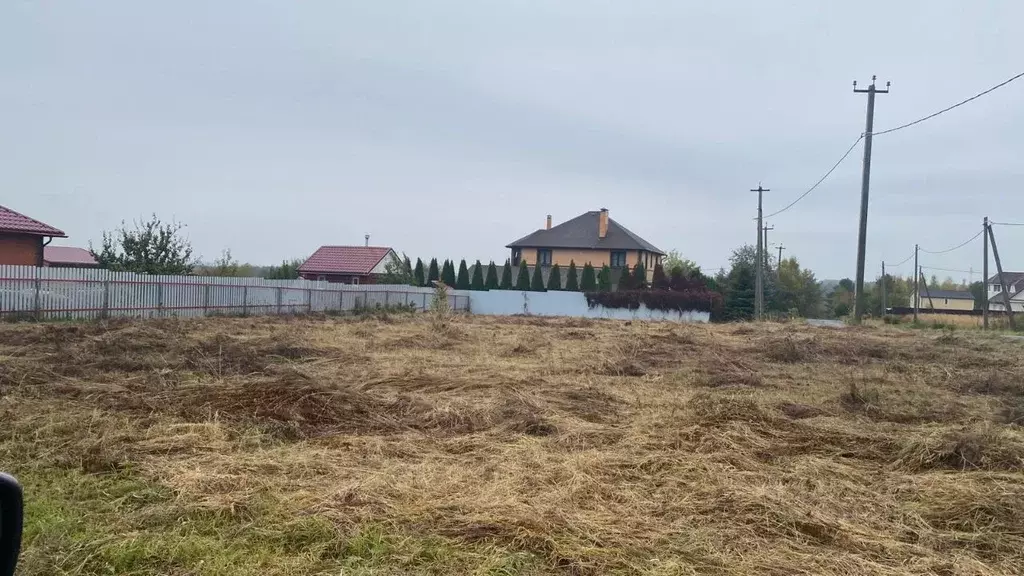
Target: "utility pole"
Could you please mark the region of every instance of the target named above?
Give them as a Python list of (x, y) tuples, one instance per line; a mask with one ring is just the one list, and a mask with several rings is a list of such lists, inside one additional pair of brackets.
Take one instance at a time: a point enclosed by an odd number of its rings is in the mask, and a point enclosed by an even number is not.
[(915, 244), (914, 263), (915, 274), (914, 291), (915, 291), (913, 304), (914, 308), (913, 317), (915, 325), (918, 321), (920, 285), (919, 285), (920, 275), (916, 273), (919, 272), (918, 257), (919, 245)]
[(882, 259), (882, 315), (883, 321), (886, 317), (886, 261)]
[[(782, 257), (782, 253), (785, 248), (781, 243), (778, 247), (779, 254), (777, 267), (781, 268)], [(778, 273), (778, 269), (777, 270)]]
[(1011, 330), (1015, 330), (1015, 325), (1009, 292), (1006, 283), (994, 235), (991, 224), (989, 224), (987, 228), (992, 248), (993, 256), (995, 260), (1004, 302), (1007, 314), (1009, 326)]
[(860, 324), (865, 308), (863, 288), (865, 268), (866, 239), (869, 195), (870, 164), (871, 160), (873, 121), (875, 94), (880, 93), (888, 93), (890, 84), (888, 81), (884, 90), (877, 89), (875, 85), (876, 76), (872, 76), (872, 82), (868, 89), (857, 89), (856, 80), (853, 85), (855, 93), (868, 93), (868, 99), (866, 119), (864, 154), (862, 178), (861, 204), (859, 226), (857, 266), (856, 271), (854, 319), (854, 324)]
[(989, 317), (988, 276), (988, 265), (989, 261), (988, 252), (988, 247), (989, 241), (987, 232), (988, 228), (988, 217), (986, 216), (983, 221), (983, 238), (984, 242), (983, 253), (983, 275), (984, 291), (983, 314), (983, 329), (987, 330), (989, 326)]
[(763, 194), (771, 189), (764, 189), (759, 182), (758, 188), (749, 190), (758, 193), (757, 226), (757, 243), (755, 293), (755, 319), (761, 320), (763, 312), (763, 260), (764, 248), (762, 234), (762, 229), (763, 225), (762, 220), (763, 210), (762, 212)]
[(770, 266), (769, 256), (767, 251), (769, 246), (768, 239), (768, 231), (774, 230), (774, 226), (769, 226), (765, 225), (763, 229), (764, 237), (763, 241), (764, 249), (764, 263), (766, 271)]

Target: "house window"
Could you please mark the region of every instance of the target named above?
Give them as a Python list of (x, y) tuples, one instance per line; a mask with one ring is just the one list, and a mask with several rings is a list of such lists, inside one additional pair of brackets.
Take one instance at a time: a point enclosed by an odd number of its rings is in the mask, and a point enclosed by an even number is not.
[(351, 284), (356, 285), (360, 284), (359, 283), (359, 277), (357, 276), (352, 276), (351, 279)]
[(621, 268), (626, 266), (626, 251), (611, 251), (610, 258), (610, 266), (614, 268), (616, 267)]
[(318, 275), (317, 277), (317, 281), (325, 281), (326, 279), (327, 278), (323, 275)]
[(550, 266), (552, 262), (552, 251), (549, 249), (538, 249), (538, 255), (537, 260), (539, 265), (546, 266)]
[(512, 249), (511, 266), (517, 266), (520, 264), (521, 256), (521, 249), (517, 248)]

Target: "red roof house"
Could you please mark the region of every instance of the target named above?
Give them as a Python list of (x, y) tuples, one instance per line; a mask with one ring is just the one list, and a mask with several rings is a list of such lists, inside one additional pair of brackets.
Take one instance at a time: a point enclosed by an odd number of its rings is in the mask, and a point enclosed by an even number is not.
[(376, 284), (378, 279), (385, 271), (385, 267), (392, 255), (397, 254), (389, 247), (359, 246), (322, 246), (298, 268), (300, 277), (310, 280), (325, 280), (330, 282), (354, 284)]
[(43, 265), (44, 246), (55, 237), (66, 237), (63, 231), (0, 205), (0, 265), (18, 265), (39, 266)]
[(90, 251), (82, 248), (62, 246), (44, 246), (44, 266), (51, 267), (78, 268), (98, 268), (99, 264)]

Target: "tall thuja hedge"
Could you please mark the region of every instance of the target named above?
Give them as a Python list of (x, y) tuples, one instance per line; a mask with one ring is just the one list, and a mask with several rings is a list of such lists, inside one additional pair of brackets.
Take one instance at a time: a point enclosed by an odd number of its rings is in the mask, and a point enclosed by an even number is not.
[(559, 264), (554, 264), (550, 269), (547, 290), (552, 291), (558, 291), (562, 290), (561, 275)]
[(427, 280), (427, 286), (433, 286), (434, 282), (440, 279), (440, 274), (437, 259), (433, 257), (430, 262), (428, 271)]
[[(597, 289), (600, 291), (612, 291), (611, 267), (605, 264), (601, 269), (597, 276)], [(629, 276), (625, 272), (622, 277)]]
[(461, 259), (459, 267), (455, 287), (461, 290), (468, 290), (471, 288), (471, 284), (467, 265), (465, 259)]
[(652, 288), (656, 290), (669, 289), (669, 280), (661, 263), (657, 263), (654, 267), (652, 277)]
[(455, 267), (452, 261), (446, 259), (442, 267), (441, 275), (441, 279), (444, 284), (451, 287), (455, 287), (456, 281)]
[(638, 261), (633, 270), (631, 284), (636, 289), (643, 289), (647, 287), (646, 270), (642, 263)]
[(503, 266), (501, 280), (499, 286), (500, 289), (505, 290), (513, 289), (514, 286), (512, 280), (512, 269), (510, 261), (508, 258)]
[(525, 261), (521, 261), (519, 265), (516, 286), (515, 284), (515, 289), (525, 291), (530, 290), (530, 277), (527, 265)]
[(485, 283), (485, 289), (490, 290), (499, 289), (499, 280), (496, 266), (493, 260), (489, 263), (487, 270), (487, 277)]
[(567, 273), (564, 290), (569, 291), (579, 291), (580, 289), (577, 276), (577, 270), (574, 261), (571, 260)]
[(598, 290), (598, 286), (596, 278), (596, 274), (593, 266), (588, 262), (583, 266), (580, 284), (580, 290), (586, 292)]
[(535, 291), (545, 291), (542, 272), (542, 267), (538, 264), (534, 266), (534, 272), (531, 281), (530, 290)]
[(485, 285), (483, 275), (483, 267), (480, 260), (477, 260), (474, 265), (470, 283), (470, 289), (475, 290), (485, 290)]
[(418, 257), (417, 259), (413, 274), (413, 282), (415, 286), (424, 286), (426, 281), (424, 267), (422, 260)]

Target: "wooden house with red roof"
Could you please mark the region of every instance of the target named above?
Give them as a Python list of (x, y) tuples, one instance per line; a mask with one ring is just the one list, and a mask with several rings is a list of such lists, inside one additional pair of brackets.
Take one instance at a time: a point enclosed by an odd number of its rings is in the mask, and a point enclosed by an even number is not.
[(375, 284), (385, 272), (385, 266), (392, 257), (398, 257), (391, 247), (361, 246), (322, 246), (307, 259), (298, 269), (300, 277), (309, 280), (324, 280), (330, 282), (350, 284)]
[(44, 248), (54, 237), (65, 238), (65, 233), (61, 230), (0, 205), (0, 265), (15, 265), (42, 266), (44, 262)]

